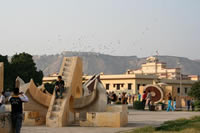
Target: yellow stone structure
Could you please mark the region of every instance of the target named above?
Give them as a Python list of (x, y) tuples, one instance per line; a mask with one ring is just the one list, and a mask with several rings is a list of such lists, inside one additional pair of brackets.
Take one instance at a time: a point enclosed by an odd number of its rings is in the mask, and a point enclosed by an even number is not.
[(64, 58), (63, 61), (60, 71), (59, 75), (61, 75), (62, 76), (66, 86), (66, 91), (63, 95), (63, 99), (56, 99), (54, 94), (51, 100), (49, 108), (47, 113), (46, 120), (46, 125), (52, 127), (61, 127), (69, 125), (73, 123), (74, 121), (74, 113), (72, 109), (70, 111), (70, 106), (73, 102), (73, 98), (80, 98), (82, 95), (82, 63), (81, 59), (77, 57), (72, 57), (74, 58)]
[(87, 121), (81, 121), (80, 124), (81, 126), (88, 127), (116, 127), (114, 128), (121, 127), (126, 126), (126, 125), (128, 122), (128, 107), (125, 105), (120, 106), (114, 105), (107, 105), (107, 109), (106, 112), (97, 112), (87, 113)]
[(4, 84), (4, 63), (0, 62), (0, 94), (3, 90)]
[[(24, 125), (33, 126), (42, 125), (46, 124), (49, 127), (59, 127), (75, 125), (86, 126), (95, 126), (118, 127), (123, 126), (127, 124), (128, 120), (127, 106), (115, 106), (107, 107), (107, 98), (106, 91), (103, 85), (100, 80), (100, 75), (94, 75), (83, 84), (82, 77), (82, 62), (81, 58), (77, 57), (65, 57), (61, 66), (59, 74), (62, 76), (65, 83), (65, 87), (66, 89), (63, 94), (63, 99), (55, 99), (55, 93), (52, 95), (48, 93), (45, 93), (41, 90), (44, 90), (44, 86), (36, 87), (33, 80), (25, 84), (22, 79), (18, 77), (16, 80), (16, 85), (20, 87), (20, 90), (24, 92), (29, 98), (29, 102), (24, 104), (25, 118)], [(95, 112), (96, 120), (92, 119), (93, 121), (90, 120), (90, 114), (94, 114)], [(111, 116), (109, 117), (118, 121), (112, 121), (112, 123), (108, 122), (107, 116)]]

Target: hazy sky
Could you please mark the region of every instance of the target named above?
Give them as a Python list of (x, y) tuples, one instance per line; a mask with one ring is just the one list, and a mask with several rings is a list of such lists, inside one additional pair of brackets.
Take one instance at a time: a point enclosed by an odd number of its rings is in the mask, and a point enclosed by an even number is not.
[(114, 55), (135, 55), (141, 57), (153, 55), (158, 50), (160, 55), (167, 55), (182, 56), (194, 59), (200, 59), (200, 0), (0, 0), (0, 54), (6, 54), (10, 55), (24, 51), (33, 54), (55, 54), (64, 51), (88, 51), (97, 52)]

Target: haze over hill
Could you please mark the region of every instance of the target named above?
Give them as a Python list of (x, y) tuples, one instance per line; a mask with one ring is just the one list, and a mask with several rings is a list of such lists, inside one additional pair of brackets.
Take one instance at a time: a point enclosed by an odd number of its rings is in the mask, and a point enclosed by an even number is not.
[[(67, 56), (71, 57), (72, 56), (80, 56), (83, 60), (84, 73), (89, 75), (102, 72), (105, 74), (121, 74), (125, 73), (127, 69), (136, 69), (140, 68), (141, 64), (144, 63), (146, 58), (139, 58), (136, 56), (114, 56), (96, 53), (88, 52), (73, 52), (67, 51), (65, 52), (60, 53), (62, 54), (50, 55), (45, 55), (39, 56), (37, 55), (33, 57), (34, 60), (38, 68), (44, 72), (44, 75), (48, 75), (59, 71), (59, 70), (63, 57)], [(200, 61), (198, 60), (191, 60), (187, 58), (182, 57), (168, 56), (160, 56), (158, 57), (161, 62), (165, 62), (167, 63), (167, 67), (172, 68), (178, 67), (181, 66), (183, 74), (200, 74)]]

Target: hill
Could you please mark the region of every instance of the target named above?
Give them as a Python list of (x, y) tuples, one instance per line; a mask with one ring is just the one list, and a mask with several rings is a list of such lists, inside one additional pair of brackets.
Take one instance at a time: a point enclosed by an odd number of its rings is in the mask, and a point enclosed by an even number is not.
[[(50, 55), (45, 55), (37, 56), (39, 55), (33, 56), (33, 58), (38, 68), (44, 72), (44, 75), (48, 75), (59, 71), (59, 70), (63, 57), (67, 56), (71, 57), (72, 56), (79, 56), (83, 59), (84, 73), (87, 74), (93, 74), (97, 73), (104, 72), (104, 74), (120, 74), (125, 73), (127, 69), (136, 69), (140, 68), (141, 64), (144, 63), (146, 58), (139, 58), (136, 56), (114, 56), (96, 53), (88, 52), (73, 52), (68, 51), (64, 52), (60, 53), (62, 54)], [(183, 74), (200, 74), (200, 61), (198, 60), (191, 60), (187, 58), (182, 57), (168, 56), (158, 56), (159, 60), (163, 62), (167, 63), (167, 67), (172, 68), (178, 67), (181, 66)]]

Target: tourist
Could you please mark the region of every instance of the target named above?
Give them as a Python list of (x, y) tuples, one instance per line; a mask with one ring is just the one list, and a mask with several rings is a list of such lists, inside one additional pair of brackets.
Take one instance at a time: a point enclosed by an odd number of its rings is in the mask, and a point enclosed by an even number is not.
[(151, 91), (149, 90), (146, 98), (148, 107), (149, 109), (150, 112), (151, 110), (151, 102), (152, 98)]
[(108, 104), (111, 104), (111, 101), (112, 93), (113, 92), (109, 91), (108, 95), (107, 99), (108, 97)]
[(142, 100), (141, 99), (141, 95), (138, 91), (138, 101)]
[(125, 104), (128, 104), (128, 94), (126, 92), (125, 95), (126, 93), (125, 98)]
[(110, 93), (106, 92), (107, 100), (107, 104), (109, 104), (109, 94)]
[(191, 102), (190, 100), (187, 100), (187, 110), (189, 111), (190, 110)]
[(173, 107), (175, 111), (176, 109), (176, 97), (174, 97), (173, 102)]
[(195, 108), (194, 99), (192, 99), (191, 102), (192, 111), (194, 111)]
[(11, 111), (12, 125), (15, 132), (16, 133), (20, 133), (20, 131), (22, 126), (23, 114), (23, 102), (28, 102), (28, 97), (23, 93), (19, 93), (19, 88), (15, 88), (13, 92), (15, 93), (11, 96), (10, 96), (8, 100), (11, 104)]
[(142, 100), (143, 110), (145, 110), (146, 99), (147, 95), (146, 91), (144, 91), (142, 96)]
[(133, 93), (132, 98), (133, 103), (134, 103), (135, 97), (135, 93), (134, 95)]
[[(63, 81), (61, 76), (58, 76), (58, 79), (55, 85), (55, 90), (56, 98), (60, 98), (58, 97), (62, 98), (62, 94), (64, 90), (64, 85), (65, 85), (64, 81)], [(58, 91), (60, 94), (60, 96), (58, 96)]]
[(119, 101), (121, 102), (122, 95), (120, 94), (122, 93), (119, 93), (118, 98)]
[(172, 96), (170, 92), (168, 95), (168, 105), (167, 112), (171, 109), (173, 112), (174, 110), (174, 108), (172, 106)]
[(5, 110), (5, 106), (4, 103), (5, 105), (5, 100), (4, 91), (0, 94), (0, 112), (4, 112)]
[(132, 95), (130, 93), (128, 94), (129, 104), (131, 104)]
[(115, 95), (114, 91), (112, 91), (111, 98), (111, 104), (114, 104), (116, 102), (117, 98), (116, 93)]
[(124, 91), (122, 94), (122, 104), (126, 104), (126, 93)]

